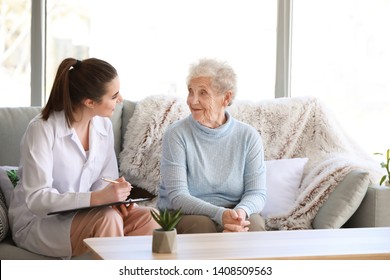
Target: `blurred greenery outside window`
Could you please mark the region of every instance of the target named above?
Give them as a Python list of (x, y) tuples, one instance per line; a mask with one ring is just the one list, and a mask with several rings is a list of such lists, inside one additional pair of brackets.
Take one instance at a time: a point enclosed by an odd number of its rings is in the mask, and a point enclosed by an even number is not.
[(30, 99), (31, 95), (30, 84), (30, 73), (31, 69), (30, 56), (31, 0), (0, 0), (0, 90), (0, 107), (30, 106)]

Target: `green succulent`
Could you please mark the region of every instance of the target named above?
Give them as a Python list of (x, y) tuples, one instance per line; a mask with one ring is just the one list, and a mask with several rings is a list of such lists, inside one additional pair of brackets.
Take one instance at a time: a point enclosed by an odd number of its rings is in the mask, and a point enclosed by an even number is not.
[(9, 170), (7, 171), (6, 171), (8, 176), (14, 187), (15, 187), (17, 183), (19, 180), (18, 176), (17, 175), (17, 171), (15, 170)]
[[(382, 185), (386, 180), (386, 178), (389, 183), (390, 181), (390, 169), (389, 171), (390, 165), (390, 149), (388, 149), (386, 153), (386, 160), (380, 164), (383, 169), (384, 167), (388, 175), (384, 175), (381, 179), (379, 184)], [(375, 153), (375, 155), (384, 155), (381, 153)]]
[(164, 231), (170, 231), (174, 229), (180, 220), (182, 216), (181, 209), (175, 210), (159, 209), (159, 212), (156, 211), (152, 209), (151, 214), (154, 220), (161, 226)]

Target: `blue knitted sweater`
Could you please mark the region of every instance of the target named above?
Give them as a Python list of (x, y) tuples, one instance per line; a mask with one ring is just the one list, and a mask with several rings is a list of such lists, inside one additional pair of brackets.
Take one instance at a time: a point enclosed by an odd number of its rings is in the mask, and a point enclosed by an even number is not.
[(241, 208), (249, 215), (260, 212), (264, 207), (266, 199), (266, 188), (265, 183), (266, 169), (264, 161), (264, 154), (262, 141), (258, 132), (252, 127), (235, 119), (226, 110), (227, 122), (214, 130), (203, 126), (193, 119), (191, 115), (172, 124), (165, 132), (162, 143), (161, 174), (161, 182), (159, 188), (159, 199), (157, 205), (160, 209), (182, 209), (183, 214), (194, 214), (207, 216), (222, 226), (222, 213), (227, 208)]

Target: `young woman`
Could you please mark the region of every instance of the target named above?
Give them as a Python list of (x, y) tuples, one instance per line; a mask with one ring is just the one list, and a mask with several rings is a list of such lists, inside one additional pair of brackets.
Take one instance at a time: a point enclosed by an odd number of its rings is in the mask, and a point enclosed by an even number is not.
[[(58, 210), (97, 205), (123, 200), (129, 195), (132, 187), (124, 178), (118, 178), (118, 167), (114, 149), (114, 139), (110, 117), (114, 111), (116, 104), (123, 101), (119, 91), (120, 83), (116, 69), (105, 61), (93, 58), (81, 61), (68, 57), (59, 66), (48, 102), (40, 114), (31, 121), (21, 142), (20, 180), (14, 191), (9, 211), (9, 216), (14, 241), (18, 246), (39, 254), (56, 257), (68, 258), (85, 253), (87, 249), (82, 240), (89, 237), (98, 237), (151, 234), (158, 226), (150, 216), (150, 209), (131, 204), (112, 207), (97, 208), (59, 215), (46, 215), (50, 212)], [(106, 183), (101, 177), (115, 178), (117, 183)]]

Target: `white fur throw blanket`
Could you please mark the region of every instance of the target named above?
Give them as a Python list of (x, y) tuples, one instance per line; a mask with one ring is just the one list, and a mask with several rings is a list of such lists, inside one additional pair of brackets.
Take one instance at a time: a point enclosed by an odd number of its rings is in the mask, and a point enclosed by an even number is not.
[[(263, 140), (266, 160), (288, 158), (305, 157), (310, 158), (305, 168), (301, 185), (295, 206), (289, 215), (278, 217), (270, 217), (266, 219), (267, 229), (308, 229), (318, 210), (338, 184), (353, 169), (367, 170), (371, 171), (376, 169), (376, 163), (351, 140), (347, 136), (318, 99), (307, 97), (302, 98), (282, 98), (258, 102), (236, 102), (228, 109), (235, 118), (251, 125), (257, 129), (261, 135)], [(148, 191), (153, 194), (157, 195), (160, 178), (160, 164), (162, 136), (165, 130), (173, 121), (186, 117), (190, 112), (184, 99), (165, 96), (152, 96), (138, 102), (133, 116), (129, 121), (124, 141), (124, 148), (120, 155), (120, 172), (133, 184)]]

